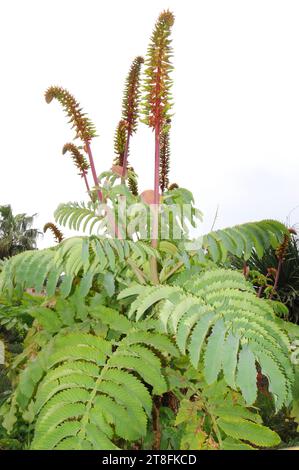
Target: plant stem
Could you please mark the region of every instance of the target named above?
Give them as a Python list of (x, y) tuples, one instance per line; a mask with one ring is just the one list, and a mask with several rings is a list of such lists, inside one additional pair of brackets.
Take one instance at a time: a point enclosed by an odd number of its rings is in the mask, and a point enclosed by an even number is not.
[[(160, 158), (160, 126), (158, 123), (155, 128), (155, 162), (154, 185), (154, 197), (153, 212), (153, 216), (152, 247), (156, 249), (158, 245), (159, 227), (159, 180)], [(152, 282), (155, 284), (159, 284), (159, 279), (158, 272), (157, 261), (156, 257), (152, 257), (150, 261), (151, 272)]]
[(159, 229), (158, 222), (159, 202), (159, 179), (160, 157), (160, 126), (156, 124), (155, 131), (155, 162), (154, 185), (154, 202), (153, 207), (154, 205), (153, 221), (152, 244), (153, 248), (157, 248), (158, 243)]
[[(90, 145), (88, 141), (85, 141), (86, 148), (88, 155), (92, 174), (95, 186), (96, 187), (99, 201), (101, 204), (103, 201), (103, 196), (98, 184), (98, 179), (94, 163), (93, 156), (91, 150)], [(111, 217), (109, 210), (107, 216), (113, 226), (114, 234), (115, 238), (121, 239), (122, 238), (119, 233), (118, 227), (119, 226), (115, 225), (113, 217)], [(89, 187), (88, 183), (87, 181), (87, 184)]]
[(270, 296), (270, 300), (272, 299), (273, 295), (273, 294), (277, 289), (278, 284), (279, 280), (279, 278), (281, 270), (283, 259), (284, 258), (280, 257), (278, 263), (277, 271), (276, 272), (275, 279), (273, 287), (273, 290)]
[(262, 294), (264, 286), (260, 286), (257, 293), (257, 297), (260, 298)]
[(155, 165), (154, 186), (154, 204), (159, 205), (159, 187), (160, 157), (160, 124), (158, 123), (155, 128)]
[(248, 267), (246, 261), (244, 261), (243, 266), (243, 274), (246, 280), (248, 277)]
[(132, 269), (138, 280), (141, 284), (145, 285), (147, 282), (146, 276), (145, 275), (143, 271), (137, 267), (135, 263), (132, 260), (128, 259), (127, 258), (127, 262)]
[[(174, 274), (183, 266), (184, 266), (184, 262), (183, 261), (179, 261), (171, 270), (170, 272), (165, 275), (162, 279), (159, 280), (162, 282), (164, 282), (170, 277)], [(192, 254), (191, 256), (193, 256)]]
[(154, 439), (153, 446), (152, 446), (154, 450), (160, 450), (161, 444), (161, 430), (160, 419), (160, 415), (161, 397), (154, 397), (153, 404), (152, 416), (153, 418), (153, 429)]
[(87, 179), (87, 175), (84, 173), (83, 172), (83, 176), (86, 187), (88, 193), (90, 194), (90, 187)]
[(122, 183), (124, 183), (124, 179), (126, 178), (127, 172), (127, 168), (128, 156), (130, 139), (131, 131), (128, 127), (127, 136), (125, 149), (123, 161), (122, 176)]
[(98, 180), (97, 174), (95, 168), (93, 157), (91, 150), (90, 145), (88, 141), (85, 141), (85, 144), (89, 159), (89, 161), (93, 178), (95, 186), (97, 190), (98, 198), (100, 203), (103, 202), (103, 196), (101, 190), (99, 189)]

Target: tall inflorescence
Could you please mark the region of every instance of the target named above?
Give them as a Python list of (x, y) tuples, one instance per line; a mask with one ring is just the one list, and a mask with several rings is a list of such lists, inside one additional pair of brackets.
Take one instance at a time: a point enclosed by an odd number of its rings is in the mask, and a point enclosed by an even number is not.
[(290, 239), (290, 234), (285, 234), (283, 240), (279, 246), (276, 249), (275, 253), (277, 258), (282, 261), (284, 260), (289, 243)]
[[(76, 133), (75, 138), (79, 138), (84, 142), (86, 151), (88, 155), (91, 170), (99, 202), (102, 202), (103, 198), (102, 193), (99, 187), (97, 174), (90, 146), (91, 139), (96, 136), (96, 131), (94, 126), (90, 119), (83, 113), (79, 103), (76, 100), (66, 89), (56, 86), (50, 86), (45, 93), (45, 99), (47, 103), (51, 103), (53, 99), (56, 99), (62, 106), (69, 120)], [(85, 174), (85, 181), (87, 187), (88, 185)]]
[(142, 104), (144, 117), (143, 122), (155, 130), (155, 182), (154, 186), (155, 196), (155, 204), (159, 203), (160, 156), (160, 141), (161, 135), (169, 130), (170, 111), (172, 107), (172, 99), (170, 90), (172, 85), (172, 81), (170, 74), (173, 69), (171, 62), (172, 51), (170, 35), (172, 27), (174, 23), (174, 15), (168, 10), (161, 13), (156, 23), (147, 52), (144, 89), (145, 95)]
[(87, 160), (81, 151), (82, 147), (78, 147), (72, 143), (68, 143), (64, 145), (62, 152), (64, 155), (66, 152), (70, 152), (72, 158), (75, 164), (75, 165), (79, 170), (79, 174), (84, 180), (86, 187), (88, 193), (91, 194), (90, 192), (90, 188), (87, 177), (88, 171), (90, 167), (90, 166), (87, 161)]
[(159, 180), (160, 188), (162, 193), (162, 195), (167, 188), (168, 188), (169, 184), (169, 179), (170, 157), (170, 151), (169, 132), (167, 131), (168, 132), (164, 132), (161, 134), (160, 145), (160, 182)]
[(78, 169), (79, 171), (79, 175), (82, 177), (87, 174), (89, 167), (87, 160), (81, 151), (81, 148), (76, 146), (72, 143), (68, 143), (63, 146), (62, 154), (66, 154), (68, 152), (70, 153), (72, 158), (75, 165)]
[(134, 60), (131, 66), (127, 77), (125, 83), (124, 95), (122, 105), (122, 121), (126, 122), (126, 141), (122, 165), (123, 169), (122, 176), (125, 178), (127, 170), (129, 149), (130, 137), (136, 132), (138, 124), (140, 99), (141, 94), (140, 91), (140, 81), (141, 67), (144, 61), (143, 57), (139, 56), (134, 59)]
[(116, 156), (114, 162), (114, 164), (123, 167), (124, 161), (124, 157), (126, 148), (127, 134), (127, 122), (124, 120), (119, 121), (119, 122), (115, 132), (114, 143), (114, 151)]
[(143, 57), (139, 56), (134, 59), (134, 60), (130, 68), (130, 70), (126, 79), (125, 86), (123, 101), (122, 106), (122, 119), (126, 121), (128, 125), (128, 135), (132, 135), (137, 129), (139, 115), (140, 93), (140, 79), (141, 67), (144, 62)]
[[(174, 16), (168, 9), (160, 14), (154, 28), (150, 41), (145, 62), (145, 78), (143, 90), (144, 94), (142, 105), (143, 122), (153, 129), (155, 134), (155, 156), (154, 179), (154, 197), (152, 225), (152, 244), (153, 248), (157, 248), (158, 244), (159, 231), (160, 173), (160, 167), (161, 135), (167, 133), (170, 127), (169, 122), (171, 118), (170, 111), (172, 107), (172, 99), (170, 90), (172, 85), (172, 80), (170, 76), (172, 69), (171, 60), (172, 52), (170, 35), (172, 27), (174, 23)], [(158, 284), (159, 280), (156, 257), (152, 257), (150, 262), (151, 266), (151, 276), (153, 284)]]
[(272, 298), (273, 294), (277, 289), (280, 275), (283, 263), (284, 260), (287, 252), (290, 240), (291, 235), (296, 233), (295, 229), (290, 228), (287, 234), (285, 234), (283, 239), (281, 243), (276, 249), (275, 253), (278, 260), (278, 266), (276, 271), (275, 272), (275, 277), (274, 281), (273, 290), (271, 294), (270, 299)]
[(51, 103), (52, 100), (55, 99), (61, 104), (69, 120), (76, 132), (76, 138), (80, 138), (83, 142), (90, 142), (92, 138), (96, 136), (96, 131), (94, 125), (86, 115), (85, 113), (82, 113), (82, 109), (80, 105), (72, 95), (65, 89), (61, 87), (56, 86), (52, 86), (47, 89), (45, 95), (45, 99), (47, 103)]
[(133, 167), (129, 167), (128, 170), (129, 170), (128, 181), (128, 186), (130, 191), (134, 196), (138, 196), (138, 186), (137, 175), (136, 175)]
[(64, 238), (62, 233), (54, 223), (49, 222), (44, 225), (43, 231), (45, 234), (47, 230), (50, 230), (52, 233), (57, 243), (60, 243)]

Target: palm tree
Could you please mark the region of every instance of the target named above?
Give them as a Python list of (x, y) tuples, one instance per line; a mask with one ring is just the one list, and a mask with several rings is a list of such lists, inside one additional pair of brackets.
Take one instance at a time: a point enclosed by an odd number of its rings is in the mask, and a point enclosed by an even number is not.
[(27, 250), (36, 249), (37, 238), (41, 233), (39, 230), (32, 227), (36, 214), (29, 216), (24, 213), (22, 214), (13, 215), (11, 205), (0, 206), (0, 259), (6, 258)]

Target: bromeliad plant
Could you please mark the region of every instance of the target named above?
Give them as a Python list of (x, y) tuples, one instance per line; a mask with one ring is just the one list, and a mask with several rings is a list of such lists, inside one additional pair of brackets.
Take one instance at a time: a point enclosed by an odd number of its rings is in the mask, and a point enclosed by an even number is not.
[[(277, 321), (271, 300), (258, 298), (253, 286), (240, 272), (226, 267), (233, 255), (244, 264), (253, 254), (260, 259), (269, 247), (277, 249), (288, 232), (284, 224), (271, 220), (250, 223), (208, 233), (198, 240), (191, 240), (187, 230), (202, 214), (195, 208), (192, 193), (175, 185), (169, 186), (171, 85), (170, 36), (175, 17), (168, 11), (161, 14), (155, 26), (146, 58), (142, 100), (140, 91), (142, 58), (135, 58), (126, 81), (122, 115), (115, 134), (115, 159), (111, 170), (97, 176), (90, 145), (96, 130), (71, 94), (59, 87), (50, 87), (46, 93), (47, 102), (57, 99), (63, 107), (81, 142), (78, 147), (71, 143), (64, 147), (71, 155), (85, 182), (90, 199), (88, 203), (70, 203), (59, 206), (55, 213), (56, 223), (90, 234), (61, 240), (59, 228), (47, 223), (59, 243), (55, 247), (19, 254), (3, 264), (0, 280), (0, 292), (7, 302), (22, 302), (24, 291), (29, 288), (42, 293), (39, 303), (25, 311), (32, 319), (22, 352), (10, 366), (14, 376), (14, 389), (2, 407), (3, 427), (13, 433), (19, 416), (28, 423), (30, 449), (147, 449), (254, 449), (277, 446), (280, 441), (279, 435), (264, 425), (261, 416), (261, 392), (257, 378), (262, 377), (265, 383), (268, 400), (277, 411), (291, 406), (294, 380), (290, 340), (281, 320)], [(137, 193), (137, 176), (128, 164), (129, 142), (137, 128), (140, 99), (147, 124), (155, 133), (154, 189)], [(150, 206), (154, 204), (154, 229), (152, 233), (149, 226)], [(107, 225), (116, 213), (114, 231), (108, 232)], [(90, 188), (88, 181), (90, 168), (95, 186)], [(187, 204), (189, 211), (182, 211)]]
[[(293, 229), (290, 229), (290, 235), (283, 240), (282, 244), (275, 249), (271, 248), (267, 249), (262, 258), (257, 257), (254, 252), (247, 262), (248, 269), (248, 274), (253, 283), (256, 287), (258, 295), (264, 297), (282, 302), (287, 308), (282, 309), (280, 314), (290, 321), (299, 324), (299, 241), (297, 236)], [(236, 259), (232, 259), (232, 265), (240, 269), (240, 260)]]

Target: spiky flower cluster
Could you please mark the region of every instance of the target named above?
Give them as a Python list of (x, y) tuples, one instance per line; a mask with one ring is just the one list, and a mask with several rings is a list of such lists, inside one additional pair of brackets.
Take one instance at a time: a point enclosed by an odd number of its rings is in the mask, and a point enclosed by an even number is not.
[(137, 130), (138, 120), (139, 115), (140, 93), (140, 78), (141, 66), (144, 62), (143, 57), (139, 56), (134, 59), (134, 60), (131, 66), (130, 70), (126, 79), (125, 86), (124, 94), (122, 106), (122, 119), (127, 122), (127, 131), (130, 136)]
[(47, 230), (50, 230), (52, 233), (54, 237), (56, 242), (59, 243), (64, 239), (64, 237), (62, 233), (54, 223), (49, 222), (44, 225), (43, 231), (45, 234)]
[(142, 103), (143, 106), (144, 122), (151, 127), (156, 128), (159, 126), (159, 130), (170, 127), (167, 121), (170, 117), (169, 112), (172, 106), (172, 100), (170, 90), (172, 83), (170, 74), (173, 69), (170, 60), (172, 53), (170, 34), (171, 34), (171, 28), (174, 23), (174, 15), (168, 10), (161, 13), (157, 21), (151, 37), (151, 41), (147, 53), (147, 58), (145, 62), (146, 66), (145, 74), (146, 74), (144, 90), (145, 92), (145, 97)]
[(52, 86), (47, 89), (45, 95), (45, 99), (47, 103), (51, 103), (52, 99), (57, 99), (60, 103), (65, 111), (70, 123), (71, 123), (76, 132), (76, 138), (80, 138), (81, 140), (86, 142), (90, 142), (92, 138), (96, 136), (96, 131), (94, 126), (90, 119), (86, 117), (86, 113), (82, 113), (82, 109), (80, 105), (70, 93), (65, 89), (61, 87), (56, 86)]
[(127, 134), (128, 125), (127, 121), (123, 120), (120, 120), (116, 129), (114, 141), (114, 149), (116, 156), (115, 161), (114, 159), (114, 164), (122, 167), (124, 162), (124, 156), (126, 148)]
[(129, 167), (128, 170), (128, 185), (129, 189), (134, 196), (138, 196), (138, 185), (137, 176), (135, 172), (133, 167)]
[(277, 248), (275, 252), (278, 259), (280, 260), (284, 260), (287, 249), (289, 244), (290, 238), (290, 234), (285, 234), (282, 242)]
[(179, 185), (177, 183), (173, 183), (168, 186), (168, 190), (174, 190), (179, 188)]
[(89, 167), (89, 165), (86, 158), (85, 157), (81, 152), (79, 147), (78, 147), (72, 143), (68, 143), (64, 145), (62, 152), (64, 155), (66, 152), (70, 152), (72, 158), (75, 164), (75, 165), (79, 170), (79, 175), (83, 177), (83, 176), (87, 174)]
[(162, 194), (167, 188), (169, 184), (169, 180), (170, 158), (170, 149), (169, 136), (169, 132), (166, 132), (161, 134), (160, 143), (160, 178), (159, 183)]

